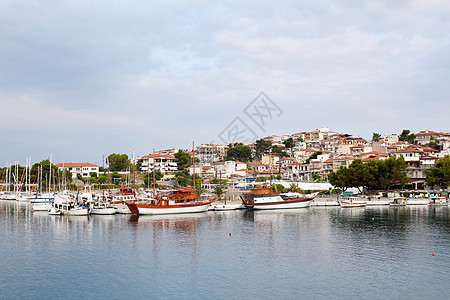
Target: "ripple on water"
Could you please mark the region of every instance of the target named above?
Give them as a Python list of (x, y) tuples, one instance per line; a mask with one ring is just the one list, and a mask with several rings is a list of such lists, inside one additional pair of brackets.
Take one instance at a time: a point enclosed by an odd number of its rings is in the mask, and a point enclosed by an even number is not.
[(446, 278), (450, 260), (450, 226), (448, 209), (431, 210), (426, 207), (399, 209), (383, 207), (344, 210), (337, 207), (274, 211), (259, 211), (209, 212), (204, 214), (144, 217), (126, 216), (57, 217), (34, 213), (26, 207), (0, 201), (0, 228), (2, 235), (0, 246), (0, 294), (6, 298), (35, 298), (37, 294), (42, 298), (150, 298), (155, 299), (180, 298), (244, 298), (249, 299), (272, 298), (292, 299), (303, 298), (343, 299), (370, 298), (378, 299), (393, 298), (442, 298), (448, 291), (438, 278)]

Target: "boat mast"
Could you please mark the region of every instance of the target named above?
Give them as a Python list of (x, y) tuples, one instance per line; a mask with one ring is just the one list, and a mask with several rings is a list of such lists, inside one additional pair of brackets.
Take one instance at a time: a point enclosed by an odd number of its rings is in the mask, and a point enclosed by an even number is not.
[(194, 188), (195, 193), (196, 191), (196, 185), (195, 170), (195, 161), (194, 142), (192, 143), (193, 145), (192, 151), (193, 153), (193, 174)]
[(51, 194), (51, 189), (52, 179), (51, 181), (52, 176), (51, 172), (52, 168), (52, 151), (50, 154), (49, 164), (50, 168), (49, 173), (49, 194)]
[(156, 182), (155, 177), (157, 176), (155, 176), (156, 160), (154, 153), (155, 153), (153, 148), (153, 197), (156, 197)]

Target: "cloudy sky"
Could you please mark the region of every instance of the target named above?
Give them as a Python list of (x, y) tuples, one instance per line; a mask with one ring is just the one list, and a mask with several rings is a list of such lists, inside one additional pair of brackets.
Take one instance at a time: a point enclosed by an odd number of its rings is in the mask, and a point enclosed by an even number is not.
[[(46, 159), (52, 151), (55, 162), (88, 162), (101, 164), (103, 155), (118, 153), (145, 155), (153, 150), (171, 147), (188, 148), (194, 143), (221, 142), (219, 135), (237, 117), (259, 136), (307, 131), (326, 126), (335, 131), (348, 133), (370, 139), (373, 132), (384, 134), (400, 133), (402, 129), (450, 131), (450, 2), (446, 0), (386, 1), (343, 0), (339, 1), (193, 1), (168, 1), (0, 0), (0, 167), (11, 161), (18, 161), (23, 165), (28, 155), (34, 163)], [(263, 91), (281, 111), (261, 128), (253, 123), (243, 111)]]

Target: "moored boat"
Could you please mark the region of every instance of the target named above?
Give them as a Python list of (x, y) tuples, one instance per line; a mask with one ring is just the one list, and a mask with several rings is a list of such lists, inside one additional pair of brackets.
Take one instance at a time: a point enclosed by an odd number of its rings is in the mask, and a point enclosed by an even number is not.
[(429, 201), (428, 206), (447, 206), (448, 204), (447, 198), (446, 197), (438, 196), (432, 196)]
[(91, 214), (100, 215), (111, 215), (116, 214), (117, 210), (117, 208), (116, 208), (111, 205), (107, 203), (96, 203), (90, 208), (90, 212)]
[(216, 199), (209, 197), (203, 198), (198, 196), (193, 188), (183, 188), (181, 189), (175, 190), (175, 193), (167, 195), (160, 195), (151, 200), (134, 202), (127, 202), (127, 206), (133, 214), (140, 215), (149, 215), (170, 214), (191, 213), (206, 212), (211, 204)]
[(408, 199), (403, 197), (395, 197), (392, 202), (389, 203), (390, 207), (397, 207), (406, 206), (408, 202)]
[(341, 209), (342, 208), (348, 208), (361, 207), (365, 207), (367, 204), (368, 203), (361, 198), (359, 197), (341, 197), (339, 201)]
[(255, 188), (249, 193), (242, 196), (243, 203), (246, 208), (258, 210), (269, 209), (303, 208), (310, 206), (312, 201), (319, 193), (315, 193), (310, 195), (305, 195), (297, 193), (281, 193), (273, 190), (269, 187), (264, 187), (260, 186)]

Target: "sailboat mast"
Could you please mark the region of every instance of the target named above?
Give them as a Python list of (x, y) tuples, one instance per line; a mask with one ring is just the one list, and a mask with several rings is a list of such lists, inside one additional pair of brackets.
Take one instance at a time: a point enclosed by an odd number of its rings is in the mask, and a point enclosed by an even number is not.
[(192, 143), (193, 145), (192, 151), (193, 153), (193, 174), (194, 188), (195, 193), (196, 191), (196, 184), (195, 169), (195, 161), (194, 142)]
[(153, 148), (153, 197), (157, 196), (156, 195), (156, 183), (155, 176), (156, 178), (155, 174), (156, 162), (155, 154), (154, 156), (155, 152)]
[(49, 193), (51, 193), (51, 189), (52, 179), (51, 180), (52, 176), (51, 172), (52, 170), (52, 153), (50, 153), (50, 157), (49, 164), (50, 168), (49, 173)]

